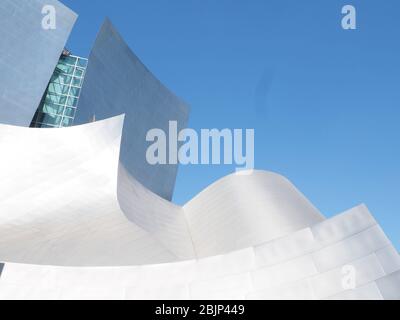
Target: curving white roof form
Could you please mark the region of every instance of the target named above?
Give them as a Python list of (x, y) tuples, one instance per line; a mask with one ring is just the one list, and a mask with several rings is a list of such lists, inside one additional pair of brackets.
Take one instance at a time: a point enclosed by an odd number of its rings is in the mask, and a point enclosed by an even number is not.
[(184, 209), (198, 257), (205, 257), (214, 254), (221, 254), (231, 251), (241, 249), (278, 238), (298, 230), (315, 224), (325, 219), (320, 212), (284, 177), (275, 173), (260, 171), (230, 175), (213, 184), (184, 206)]
[[(242, 250), (207, 258), (167, 264), (124, 267), (102, 267), (94, 268), (27, 265), (7, 263), (0, 279), (0, 299), (197, 299), (375, 299), (400, 299), (400, 258), (396, 251), (368, 211), (365, 206), (360, 206), (336, 217), (298, 231), (288, 236)], [(343, 285), (345, 266), (356, 269), (354, 289), (349, 289)]]
[(31, 129), (0, 125), (0, 150), (4, 150), (0, 163), (0, 260), (24, 263), (78, 266), (130, 265), (178, 261), (221, 254), (265, 242), (319, 222), (324, 218), (285, 178), (275, 174), (254, 171), (252, 175), (232, 175), (211, 186), (183, 208), (161, 198), (144, 187), (120, 165), (118, 159), (124, 117), (118, 117), (81, 126), (49, 131), (45, 129)]
[[(6, 263), (0, 276), (0, 299), (227, 299), (400, 299), (400, 257), (365, 206), (360, 206), (327, 221), (288, 180), (274, 173), (255, 171), (248, 174), (231, 175), (210, 186), (182, 208), (175, 205), (151, 192), (130, 175), (118, 161), (124, 116), (117, 117), (81, 126), (53, 130), (24, 128), (0, 125), (0, 248), (0, 261)], [(348, 289), (344, 281), (348, 267), (355, 269), (354, 289)]]
[[(120, 208), (117, 198), (117, 190), (120, 141), (123, 124), (123, 115), (111, 119), (81, 126), (56, 130), (24, 128), (0, 125), (0, 149), (4, 151), (0, 160), (0, 260), (39, 264), (70, 265), (125, 265), (164, 262), (193, 257), (192, 251), (174, 253), (174, 246), (167, 247), (153, 235), (136, 224), (130, 222)], [(178, 242), (188, 242), (187, 229), (182, 229)], [(168, 239), (168, 231), (164, 238)], [(164, 211), (165, 217), (169, 214)]]

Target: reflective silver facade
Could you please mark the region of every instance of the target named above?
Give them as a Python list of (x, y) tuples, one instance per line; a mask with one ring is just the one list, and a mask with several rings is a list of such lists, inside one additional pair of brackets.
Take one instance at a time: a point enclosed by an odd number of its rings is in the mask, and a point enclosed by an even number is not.
[[(38, 107), (72, 28), (77, 17), (75, 13), (56, 0), (1, 0), (0, 5), (0, 123), (24, 126), (29, 126)], [(56, 29), (45, 30), (42, 26), (42, 21), (45, 16), (42, 12), (43, 7), (47, 5), (53, 6), (56, 11)]]
[(106, 20), (101, 29), (91, 52), (75, 120), (75, 124), (83, 124), (91, 121), (104, 119), (121, 114), (126, 114), (122, 140), (121, 153), (121, 162), (128, 172), (147, 188), (164, 198), (171, 200), (177, 172), (177, 165), (169, 165), (151, 166), (146, 160), (146, 151), (149, 144), (145, 141), (148, 130), (158, 128), (168, 132), (169, 121), (174, 120), (178, 122), (178, 131), (187, 125), (189, 111), (188, 106), (161, 84), (141, 62), (130, 49), (108, 20)]
[[(155, 128), (167, 129), (169, 120), (178, 120), (180, 129), (186, 124), (188, 113), (186, 105), (159, 83), (133, 54), (108, 21), (101, 30), (92, 53), (89, 78), (85, 89), (85, 99), (80, 106), (81, 122), (91, 122), (84, 125), (51, 130), (22, 127), (0, 123), (0, 300), (25, 299), (31, 300), (60, 299), (164, 299), (224, 300), (261, 299), (373, 299), (400, 299), (400, 255), (364, 204), (328, 219), (287, 179), (276, 173), (255, 170), (225, 177), (211, 185), (182, 207), (160, 197), (154, 191), (166, 198), (171, 196), (176, 173), (176, 166), (162, 168), (147, 166), (144, 157), (146, 147), (145, 136), (148, 129)], [(14, 32), (11, 21), (20, 19), (31, 9), (35, 10), (44, 2), (32, 0), (17, 0), (18, 7), (13, 8), (14, 0), (1, 0), (0, 21), (9, 33)], [(10, 83), (31, 76), (34, 84), (37, 71), (42, 77), (43, 65), (53, 64), (52, 59), (41, 62), (38, 67), (26, 66), (27, 61), (17, 61), (14, 70), (2, 69), (11, 78)], [(79, 97), (79, 89), (72, 94), (69, 80), (49, 90), (61, 97)], [(17, 122), (28, 115), (17, 108), (5, 108), (2, 102), (1, 109), (11, 122)], [(67, 64), (62, 76), (81, 79), (79, 61)], [(33, 27), (30, 33), (20, 35), (25, 46), (41, 34)], [(3, 77), (2, 100), (14, 92)], [(14, 44), (12, 37), (2, 31), (6, 38), (0, 38), (3, 46)], [(68, 105), (62, 100), (54, 104), (66, 109)], [(8, 62), (12, 60), (7, 53), (0, 58)], [(121, 142), (123, 135), (122, 154), (120, 159)]]

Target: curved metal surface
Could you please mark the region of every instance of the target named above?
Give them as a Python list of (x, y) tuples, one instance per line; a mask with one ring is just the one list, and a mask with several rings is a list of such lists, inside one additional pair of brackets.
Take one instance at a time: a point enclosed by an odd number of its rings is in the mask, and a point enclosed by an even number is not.
[[(7, 263), (0, 281), (0, 299), (193, 299), (197, 300), (230, 299), (354, 299), (400, 299), (400, 257), (364, 205), (360, 206), (331, 219), (276, 240), (242, 250), (207, 258), (182, 262), (143, 266), (86, 268), (27, 265)], [(356, 280), (353, 288), (347, 288), (343, 283), (344, 276), (343, 267), (352, 266), (356, 272)], [(363, 220), (361, 226), (356, 223)]]
[(188, 121), (189, 111), (188, 106), (161, 84), (142, 63), (130, 49), (112, 25), (110, 21), (106, 20), (99, 33), (91, 52), (75, 120), (75, 124), (83, 124), (95, 119), (100, 120), (121, 114), (126, 115), (121, 148), (121, 161), (128, 172), (146, 187), (167, 200), (171, 200), (174, 188), (178, 165), (174, 164), (153, 166), (148, 164), (146, 157), (146, 150), (149, 145), (146, 141), (147, 131), (156, 128), (168, 133), (169, 121), (177, 121), (179, 130), (185, 128)]
[[(166, 200), (171, 198), (178, 165), (150, 166), (145, 159), (145, 135), (149, 129), (158, 128), (168, 131), (168, 121), (177, 119), (180, 129), (186, 126), (189, 109), (152, 75), (126, 45), (108, 20), (103, 26), (92, 51), (79, 107), (78, 122), (85, 123), (95, 118), (100, 121), (70, 128), (52, 130), (15, 127), (7, 124), (28, 126), (37, 107), (76, 17), (74, 13), (55, 0), (33, 0), (17, 3), (6, 1), (0, 2), (0, 15), (13, 15), (16, 19), (0, 19), (0, 123), (0, 171), (0, 262), (0, 287), (0, 299), (315, 299), (400, 299), (400, 256), (364, 204), (328, 220), (285, 178), (270, 172), (254, 171), (250, 174), (230, 175), (211, 185), (182, 208)], [(41, 30), (41, 10), (44, 5), (55, 5), (57, 13), (57, 30)], [(346, 270), (354, 270), (352, 288), (348, 287)], [(12, 42), (12, 47), (3, 45)]]
[[(29, 127), (41, 100), (77, 17), (75, 13), (56, 0), (28, 0), (23, 1), (0, 1), (0, 123)], [(45, 16), (42, 12), (43, 6), (54, 6), (56, 14), (56, 28), (48, 30), (42, 29), (42, 21)]]
[(32, 129), (0, 125), (0, 148), (7, 151), (0, 159), (0, 260), (42, 264), (69, 265), (115, 265), (138, 264), (172, 261), (177, 260), (176, 255), (167, 248), (148, 232), (137, 225), (130, 223), (121, 210), (117, 198), (117, 180), (120, 142), (123, 123), (123, 117), (119, 116), (114, 118), (82, 126), (51, 130), (51, 135), (47, 129)]
[(185, 215), (188, 221), (196, 251), (199, 257), (209, 256), (211, 251), (214, 254), (221, 254), (230, 251), (237, 250), (284, 236), (290, 233), (315, 224), (324, 220), (323, 215), (284, 177), (275, 173), (260, 171), (254, 171), (249, 174), (232, 174), (213, 184), (184, 206)]
[[(213, 184), (182, 208), (151, 192), (130, 175), (118, 161), (124, 116), (117, 117), (85, 125), (54, 130), (34, 129), (0, 125), (0, 150), (4, 151), (0, 161), (0, 259), (5, 265), (0, 280), (0, 299), (393, 299), (400, 298), (400, 257), (366, 207), (360, 206), (326, 221), (312, 205), (287, 179), (274, 173), (255, 171), (247, 175), (231, 175)], [(353, 289), (349, 289), (343, 284), (344, 268), (353, 267), (356, 276)]]
[(244, 248), (277, 238), (320, 221), (324, 218), (286, 179), (276, 174), (255, 171), (250, 175), (232, 175), (212, 185), (184, 207), (180, 207), (158, 196), (143, 186), (119, 164), (120, 139), (123, 125), (123, 117), (119, 116), (110, 119), (75, 127), (51, 130), (51, 136), (47, 129), (32, 129), (0, 125), (0, 148), (4, 153), (0, 160), (0, 260), (24, 263), (85, 266), (128, 265), (170, 262), (210, 256)]

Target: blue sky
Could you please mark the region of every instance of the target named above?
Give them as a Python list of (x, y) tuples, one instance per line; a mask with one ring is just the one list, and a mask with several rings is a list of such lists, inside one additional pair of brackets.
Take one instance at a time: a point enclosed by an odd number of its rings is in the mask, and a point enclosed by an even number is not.
[[(286, 176), (328, 217), (362, 203), (366, 204), (394, 243), (400, 249), (400, 83), (400, 2), (396, 0), (350, 0), (346, 1), (296, 0), (262, 0), (258, 1), (230, 0), (148, 0), (144, 1), (126, 0), (61, 0), (80, 15), (68, 46), (75, 54), (87, 56), (103, 19), (108, 16), (134, 51), (156, 76), (173, 91), (192, 106), (190, 125), (193, 129), (209, 128), (254, 128), (256, 132), (255, 151), (255, 168), (277, 172)], [(234, 171), (233, 166), (180, 166), (174, 201), (183, 204), (211, 183)], [(342, 30), (341, 25), (341, 8), (348, 3), (357, 8), (357, 30)]]

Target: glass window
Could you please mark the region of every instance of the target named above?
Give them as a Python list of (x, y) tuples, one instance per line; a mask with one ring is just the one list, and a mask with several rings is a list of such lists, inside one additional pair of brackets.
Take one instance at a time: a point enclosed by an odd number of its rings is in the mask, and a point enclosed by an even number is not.
[(79, 86), (80, 88), (82, 80), (83, 79), (77, 78), (73, 78), (72, 84), (75, 86)]
[(45, 103), (55, 104), (53, 103), (60, 104), (64, 105), (67, 101), (67, 96), (60, 95), (56, 95), (52, 94), (49, 93), (46, 97), (45, 101), (47, 102)]
[(60, 73), (56, 71), (55, 71), (52, 76), (50, 82), (55, 82), (57, 79)]
[(44, 114), (42, 121), (44, 123), (52, 125), (60, 125), (62, 117), (63, 116), (58, 115)]
[(69, 90), (69, 86), (67, 85), (62, 85), (58, 83), (50, 83), (48, 91), (49, 93), (60, 94), (68, 94)]
[(62, 84), (70, 85), (69, 84), (71, 83), (72, 77), (64, 74), (54, 74), (51, 80), (51, 82)]
[(73, 124), (73, 120), (75, 116), (77, 106), (88, 61), (87, 59), (70, 56), (61, 56), (61, 57), (52, 76), (45, 95), (42, 99), (41, 104), (32, 121), (32, 126), (43, 127), (52, 127), (69, 126)]
[(75, 76), (80, 77), (82, 77), (84, 73), (84, 69), (78, 68), (75, 70)]
[(64, 110), (64, 106), (57, 105), (53, 104), (46, 103), (43, 107), (43, 113), (58, 114), (62, 114)]
[(79, 97), (80, 89), (76, 87), (71, 87), (70, 91), (70, 95), (77, 97)]
[(78, 99), (74, 97), (70, 97), (72, 96), (68, 97), (67, 104), (69, 106), (76, 106), (78, 101)]
[(71, 65), (75, 65), (77, 60), (77, 58), (69, 56), (64, 56), (61, 58), (63, 61), (64, 62)]
[(73, 117), (71, 118), (75, 117), (75, 111), (76, 109), (74, 108), (66, 107), (65, 111), (65, 115), (69, 117)]
[(34, 118), (33, 116), (33, 121), (32, 122), (34, 123), (38, 121), (39, 114), (39, 110), (38, 109), (35, 113)]
[(35, 125), (37, 126), (35, 127), (44, 128), (54, 128), (55, 126), (48, 125), (46, 124), (39, 123)]
[(58, 64), (57, 67), (56, 71), (58, 71), (60, 73), (65, 73), (70, 74), (72, 75), (74, 71), (74, 66), (72, 66), (64, 64)]
[(62, 122), (62, 125), (65, 126), (71, 126), (73, 122), (73, 119), (71, 118), (64, 118)]
[(83, 59), (78, 59), (78, 66), (83, 67), (85, 68), (87, 65), (87, 60)]
[(65, 75), (61, 75), (60, 77), (62, 82), (60, 83), (65, 84), (70, 84), (72, 79), (72, 77), (70, 76)]

